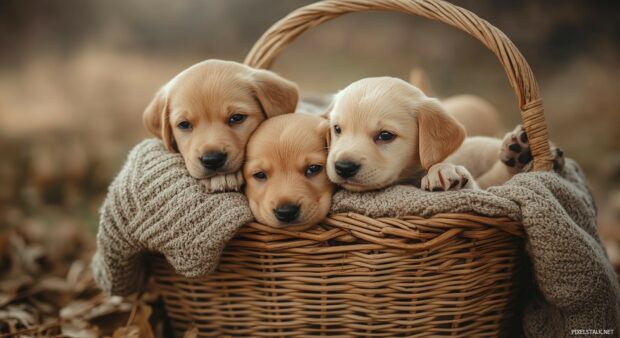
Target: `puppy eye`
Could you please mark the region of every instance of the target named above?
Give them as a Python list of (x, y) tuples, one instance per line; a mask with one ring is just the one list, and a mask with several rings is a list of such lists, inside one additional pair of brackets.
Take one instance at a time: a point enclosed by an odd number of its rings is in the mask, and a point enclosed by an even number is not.
[(257, 172), (253, 174), (253, 177), (258, 180), (261, 181), (263, 181), (267, 179), (267, 175), (264, 172), (260, 171), (262, 172)]
[(396, 136), (393, 134), (387, 131), (382, 131), (377, 134), (376, 139), (378, 141), (389, 141), (393, 140)]
[(321, 172), (323, 167), (320, 165), (309, 165), (305, 170), (305, 176), (310, 177), (314, 176), (319, 173)]
[(178, 127), (183, 130), (190, 130), (192, 128), (192, 124), (190, 122), (186, 121), (183, 121), (178, 124)]
[(335, 134), (339, 134), (341, 133), (341, 129), (339, 125), (334, 125), (334, 130)]
[(241, 114), (233, 114), (229, 119), (229, 124), (238, 124), (244, 121), (247, 117), (247, 115)]

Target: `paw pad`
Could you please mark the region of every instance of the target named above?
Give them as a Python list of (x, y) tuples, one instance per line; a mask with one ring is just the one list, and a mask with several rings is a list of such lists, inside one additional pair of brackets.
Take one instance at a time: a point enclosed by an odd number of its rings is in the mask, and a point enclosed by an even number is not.
[[(528, 136), (522, 126), (523, 125), (518, 125), (514, 130), (506, 134), (503, 140), (500, 156), (500, 160), (507, 166), (514, 169), (517, 172), (523, 172), (531, 170), (533, 157), (531, 153)], [(564, 153), (561, 149), (550, 143), (551, 150), (553, 158), (553, 167), (554, 171), (561, 171), (564, 166)]]
[(501, 161), (507, 166), (513, 168), (516, 172), (527, 171), (532, 159), (527, 133), (523, 129), (521, 125), (518, 125), (514, 130), (506, 134), (503, 141), (500, 156)]

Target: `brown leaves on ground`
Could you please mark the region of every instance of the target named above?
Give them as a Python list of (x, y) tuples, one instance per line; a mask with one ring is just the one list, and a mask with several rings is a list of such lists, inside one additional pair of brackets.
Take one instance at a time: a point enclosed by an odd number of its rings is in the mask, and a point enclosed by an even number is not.
[(22, 337), (55, 336), (87, 338), (88, 337), (142, 337), (151, 338), (164, 336), (161, 311), (153, 311), (153, 306), (158, 300), (157, 296), (149, 292), (125, 298), (104, 295), (96, 286), (92, 278), (89, 261), (94, 249), (94, 235), (80, 230), (79, 226), (74, 223), (52, 226), (43, 223), (31, 222), (17, 228), (0, 231), (0, 337)]

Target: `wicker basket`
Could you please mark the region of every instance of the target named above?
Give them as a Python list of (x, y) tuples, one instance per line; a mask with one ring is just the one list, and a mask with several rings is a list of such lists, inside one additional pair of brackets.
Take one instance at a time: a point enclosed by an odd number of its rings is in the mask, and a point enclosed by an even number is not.
[[(201, 337), (416, 337), (439, 336), (483, 337), (511, 335), (519, 324), (520, 312), (515, 304), (519, 289), (518, 276), (522, 268), (523, 225), (504, 217), (494, 218), (470, 214), (452, 213), (425, 218), (414, 216), (374, 219), (356, 214), (332, 215), (323, 224), (303, 232), (294, 232), (253, 223), (242, 228), (223, 253), (218, 269), (214, 274), (198, 279), (188, 279), (176, 274), (161, 256), (154, 256), (150, 261), (155, 283), (163, 295), (167, 315), (175, 335), (180, 336), (190, 327), (198, 327)], [(550, 170), (551, 162), (547, 132), (539, 90), (529, 66), (517, 49), (501, 31), (468, 11), (440, 0), (326, 0), (296, 10), (270, 28), (255, 45), (245, 60), (248, 65), (264, 68), (269, 67), (284, 47), (307, 29), (347, 13), (362, 11), (395, 11), (415, 14), (446, 23), (473, 35), (497, 55), (505, 70), (519, 102), (523, 123), (531, 144), (535, 170)]]

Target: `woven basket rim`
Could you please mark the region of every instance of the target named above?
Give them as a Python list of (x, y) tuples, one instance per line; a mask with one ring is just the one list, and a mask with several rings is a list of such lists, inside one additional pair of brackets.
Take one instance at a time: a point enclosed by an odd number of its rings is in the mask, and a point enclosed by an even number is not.
[[(237, 232), (244, 235), (252, 234), (254, 240), (231, 240), (230, 245), (259, 248), (274, 251), (299, 249), (312, 244), (334, 242), (338, 241), (349, 242), (359, 240), (367, 244), (358, 244), (339, 246), (327, 246), (313, 251), (331, 252), (350, 251), (358, 249), (395, 249), (409, 251), (417, 251), (430, 250), (446, 243), (458, 236), (476, 240), (481, 240), (501, 232), (520, 238), (525, 238), (522, 223), (504, 216), (500, 217), (491, 217), (478, 215), (471, 213), (440, 213), (429, 217), (413, 216), (391, 217), (381, 217), (373, 218), (357, 213), (350, 212), (330, 215), (319, 224), (312, 227), (299, 230), (292, 230), (285, 228), (278, 228), (254, 222), (248, 223)], [(420, 225), (425, 224), (445, 231), (439, 232), (429, 232)]]

